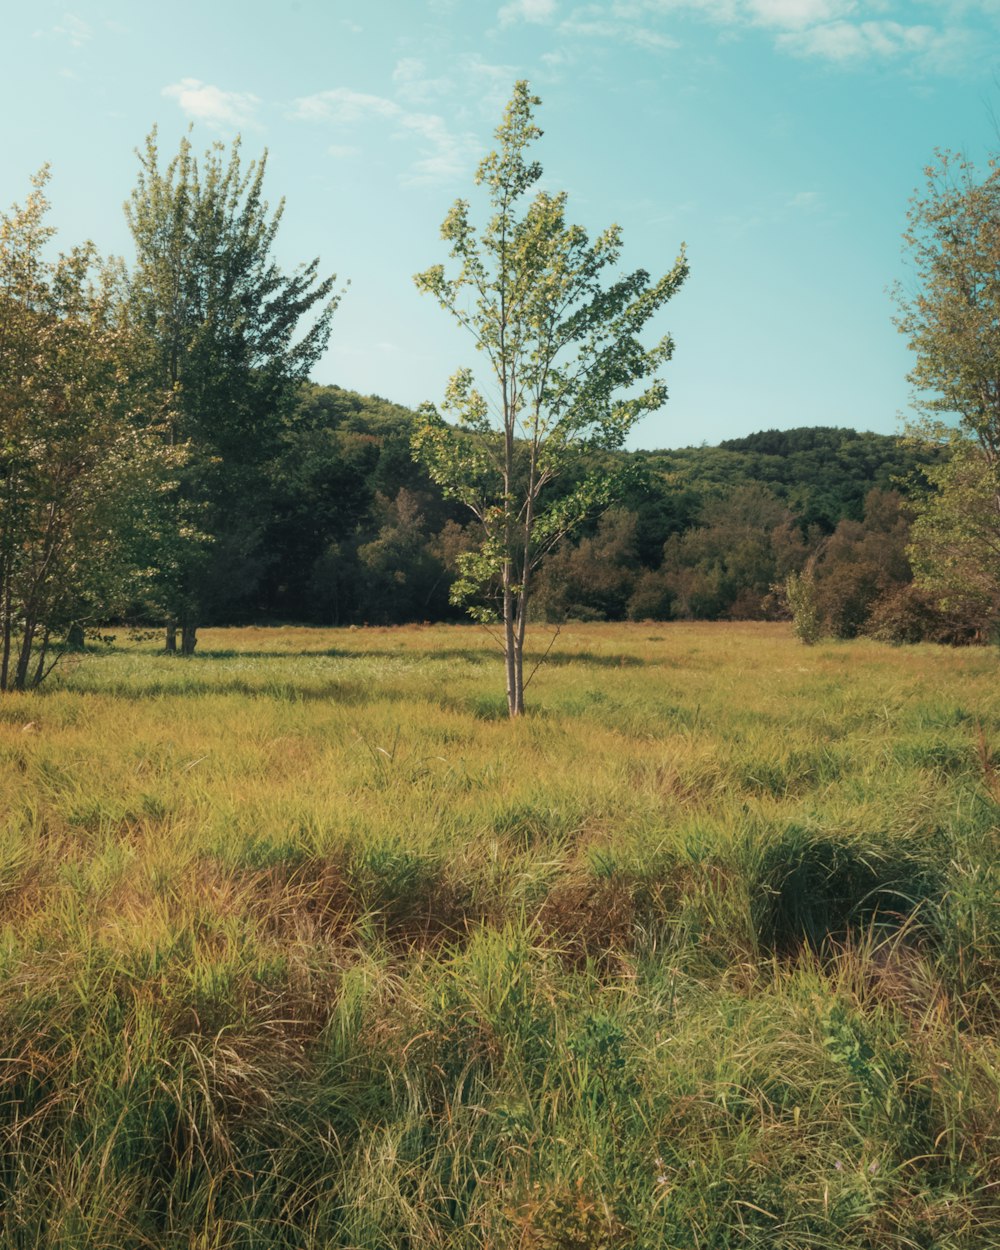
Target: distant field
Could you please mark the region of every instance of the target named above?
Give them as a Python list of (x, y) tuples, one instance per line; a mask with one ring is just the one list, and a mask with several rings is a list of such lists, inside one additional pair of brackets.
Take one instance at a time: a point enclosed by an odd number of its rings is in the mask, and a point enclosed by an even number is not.
[(977, 1249), (1000, 1244), (1000, 698), (997, 651), (841, 643), (802, 648), (783, 625), (645, 624), (565, 627), (528, 689), (529, 716), (508, 723), (496, 645), (476, 627), (203, 630), (194, 658), (164, 657), (147, 641), (70, 662), (37, 694), (0, 698), (0, 961), (0, 1247), (377, 1248), (563, 1249), (773, 1247)]

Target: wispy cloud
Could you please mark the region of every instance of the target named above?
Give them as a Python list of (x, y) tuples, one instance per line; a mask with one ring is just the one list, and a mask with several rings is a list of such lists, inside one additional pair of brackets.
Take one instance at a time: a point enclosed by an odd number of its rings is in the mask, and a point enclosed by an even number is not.
[(845, 17), (856, 8), (854, 0), (748, 0), (746, 11), (751, 20), (763, 26), (794, 30), (812, 26)]
[(74, 48), (82, 48), (93, 38), (93, 29), (88, 23), (74, 13), (66, 12), (56, 24), (50, 27), (37, 28), (32, 33), (32, 38), (46, 40), (59, 40), (67, 42)]
[(257, 128), (255, 113), (260, 101), (254, 94), (228, 91), (193, 78), (187, 78), (163, 88), (162, 95), (176, 101), (184, 114), (192, 120), (203, 122), (212, 127), (223, 129)]
[(520, 21), (532, 23), (548, 23), (554, 19), (556, 11), (555, 0), (510, 0), (498, 10), (498, 19), (502, 27)]
[(559, 25), (560, 34), (571, 37), (595, 39), (623, 43), (650, 50), (663, 50), (679, 47), (678, 41), (648, 25), (618, 19), (595, 16), (592, 5), (573, 14)]
[(75, 14), (67, 12), (53, 28), (53, 33), (69, 41), (73, 47), (81, 47), (91, 39), (93, 32), (88, 23)]
[(332, 144), (327, 146), (327, 151), (329, 155), (337, 159), (349, 159), (359, 155), (362, 150), (355, 145), (341, 144)]
[[(372, 123), (388, 124), (392, 138), (407, 148), (410, 160), (401, 180), (406, 186), (446, 182), (465, 175), (479, 146), (470, 135), (456, 132), (442, 114), (411, 109), (393, 99), (340, 87), (296, 99), (291, 116), (298, 120), (325, 124), (335, 130), (355, 135), (359, 128)], [(334, 154), (343, 154), (346, 144), (336, 143), (330, 146)]]
[(354, 91), (348, 88), (336, 88), (296, 99), (291, 117), (299, 120), (328, 122), (337, 127), (349, 128), (371, 117), (394, 118), (401, 112), (400, 106), (387, 98), (371, 94)]
[(873, 59), (892, 59), (906, 54), (925, 53), (932, 50), (938, 38), (937, 32), (928, 25), (905, 26), (894, 21), (883, 20), (858, 22), (837, 21), (778, 36), (777, 47), (800, 56), (810, 56), (840, 63), (851, 63)]
[(602, 0), (577, 7), (557, 25), (560, 32), (568, 36), (591, 37), (642, 46), (654, 51), (677, 46), (678, 18), (700, 19), (727, 30), (747, 32), (756, 29), (770, 32), (777, 50), (790, 55), (819, 59), (846, 68), (875, 61), (909, 64), (933, 71), (954, 72), (973, 54), (976, 42), (966, 22), (986, 23), (995, 38), (999, 8), (995, 0), (926, 0), (919, 23), (911, 22), (912, 9), (895, 0)]
[(393, 72), (393, 83), (399, 96), (411, 104), (423, 104), (452, 90), (454, 81), (448, 76), (430, 77), (425, 62), (418, 57), (405, 57), (396, 62)]
[(787, 207), (797, 210), (811, 211), (819, 208), (822, 204), (822, 197), (820, 193), (816, 191), (811, 190), (797, 192), (788, 202)]

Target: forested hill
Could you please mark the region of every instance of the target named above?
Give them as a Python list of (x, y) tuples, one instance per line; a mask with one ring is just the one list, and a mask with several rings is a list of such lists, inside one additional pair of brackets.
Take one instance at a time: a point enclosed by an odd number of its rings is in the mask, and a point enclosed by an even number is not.
[[(607, 468), (626, 470), (620, 507), (585, 527), (576, 544), (552, 556), (538, 586), (538, 611), (555, 616), (760, 616), (774, 611), (768, 594), (773, 581), (801, 564), (843, 522), (862, 524), (870, 491), (905, 493), (919, 479), (922, 453), (900, 438), (837, 428), (766, 431), (714, 446), (614, 454)], [(467, 544), (464, 510), (445, 499), (409, 454), (413, 412), (380, 397), (360, 395), (337, 387), (305, 384), (282, 433), (280, 452), (271, 472), (270, 523), (251, 557), (230, 564), (229, 582), (219, 584), (213, 616), (220, 620), (275, 618), (326, 623), (397, 622), (454, 617), (447, 598), (455, 557)]]
[(906, 490), (921, 479), (920, 466), (926, 459), (926, 450), (917, 451), (903, 438), (840, 427), (802, 427), (789, 430), (769, 430), (722, 442), (717, 446), (699, 446), (670, 451), (636, 452), (633, 457), (654, 467), (657, 472), (674, 473), (703, 499), (725, 495), (737, 486), (753, 483), (764, 485), (792, 508), (800, 522), (832, 530), (843, 517), (861, 520), (865, 497), (872, 488)]

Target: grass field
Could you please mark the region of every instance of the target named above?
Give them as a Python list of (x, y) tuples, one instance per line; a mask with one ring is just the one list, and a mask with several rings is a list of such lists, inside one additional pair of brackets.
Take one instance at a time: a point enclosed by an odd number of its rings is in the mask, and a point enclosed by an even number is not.
[(3, 835), (0, 839), (0, 1246), (212, 1249), (310, 1247), (582, 1249), (976, 1247), (1000, 1245), (1000, 765), (1000, 694), (996, 652), (844, 643), (802, 648), (783, 625), (636, 625), (568, 627), (528, 689), (529, 716), (509, 724), (493, 644), (476, 628), (203, 631), (197, 656), (181, 660), (128, 642), (59, 670), (40, 692), (0, 700)]

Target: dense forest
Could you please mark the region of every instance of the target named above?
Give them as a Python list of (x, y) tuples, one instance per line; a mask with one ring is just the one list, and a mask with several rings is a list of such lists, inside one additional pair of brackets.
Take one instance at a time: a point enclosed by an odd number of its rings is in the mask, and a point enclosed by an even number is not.
[[(907, 500), (927, 486), (923, 471), (937, 454), (928, 444), (844, 428), (810, 428), (758, 433), (714, 447), (605, 453), (605, 470), (618, 479), (618, 504), (592, 519), (547, 559), (536, 587), (535, 615), (543, 619), (770, 619), (787, 613), (776, 586), (812, 562), (831, 631), (850, 637), (866, 628), (873, 609), (912, 581), (906, 550), (909, 534)], [(410, 453), (415, 413), (381, 398), (306, 382), (283, 423), (276, 455), (267, 467), (255, 505), (260, 524), (237, 558), (231, 550), (217, 571), (207, 623), (294, 621), (322, 624), (388, 624), (463, 618), (448, 598), (457, 555), (471, 544), (463, 508), (447, 501)]]

